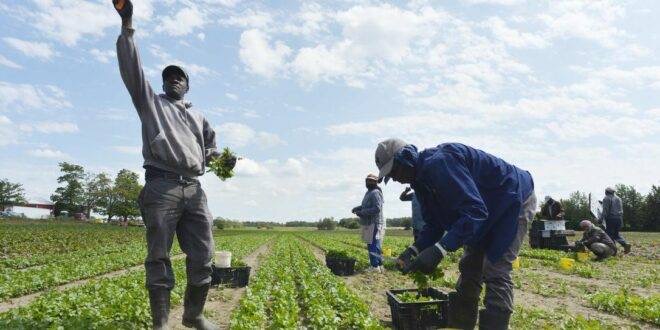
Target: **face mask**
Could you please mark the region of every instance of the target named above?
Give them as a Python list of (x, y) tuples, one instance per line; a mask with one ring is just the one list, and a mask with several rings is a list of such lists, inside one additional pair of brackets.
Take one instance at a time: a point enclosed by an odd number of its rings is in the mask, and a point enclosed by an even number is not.
[(180, 84), (178, 83), (171, 83), (166, 81), (163, 85), (163, 89), (164, 89), (166, 95), (174, 99), (179, 100), (183, 99), (183, 97), (187, 91), (187, 87), (185, 82)]

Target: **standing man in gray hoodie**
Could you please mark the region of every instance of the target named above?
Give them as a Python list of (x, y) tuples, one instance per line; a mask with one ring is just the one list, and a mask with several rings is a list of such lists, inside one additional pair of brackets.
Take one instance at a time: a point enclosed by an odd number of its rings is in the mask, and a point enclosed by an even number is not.
[(621, 236), (619, 232), (623, 224), (623, 207), (621, 198), (616, 195), (616, 190), (608, 186), (605, 191), (605, 196), (602, 202), (602, 212), (599, 219), (601, 222), (606, 224), (605, 229), (610, 238), (623, 246), (625, 255), (631, 251), (631, 245), (625, 241), (625, 239)]
[[(211, 267), (214, 248), (212, 233), (212, 217), (208, 208), (205, 194), (196, 178), (204, 174), (206, 164), (218, 154), (215, 141), (215, 133), (208, 122), (201, 114), (189, 109), (191, 105), (183, 100), (189, 88), (189, 77), (182, 68), (172, 65), (165, 68), (162, 73), (164, 94), (156, 94), (146, 79), (133, 37), (132, 18), (133, 7), (130, 0), (112, 0), (115, 7), (122, 19), (122, 30), (117, 42), (117, 54), (121, 76), (130, 95), (142, 124), (143, 153), (146, 184), (139, 197), (139, 203), (146, 230), (148, 250), (145, 262), (146, 278), (154, 329), (166, 329), (170, 306), (170, 292), (174, 285), (174, 275), (170, 259), (170, 252), (175, 232), (180, 246), (186, 256), (187, 283), (184, 300), (183, 326), (199, 329), (217, 329), (217, 326), (205, 319), (202, 312), (211, 282)], [(232, 169), (237, 159), (230, 159), (227, 164)]]

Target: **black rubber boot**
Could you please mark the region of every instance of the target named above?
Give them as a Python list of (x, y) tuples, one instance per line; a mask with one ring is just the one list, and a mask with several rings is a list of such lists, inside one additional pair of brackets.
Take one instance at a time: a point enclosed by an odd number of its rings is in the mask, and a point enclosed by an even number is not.
[(184, 300), (184, 312), (182, 322), (183, 325), (190, 328), (194, 328), (200, 330), (215, 330), (220, 328), (206, 319), (203, 315), (203, 311), (210, 284), (208, 284), (201, 286), (195, 286), (187, 285)]
[(509, 321), (511, 314), (507, 312), (490, 310), (486, 309), (479, 310), (479, 330), (508, 330)]
[(473, 330), (477, 322), (478, 304), (478, 298), (472, 299), (466, 299), (458, 295), (457, 292), (450, 292), (448, 295), (448, 328), (467, 330)]
[(626, 243), (624, 246), (624, 254), (626, 254), (630, 253), (631, 249), (631, 244)]
[(153, 328), (156, 330), (161, 330), (168, 329), (168, 320), (170, 308), (170, 290), (163, 288), (161, 289), (153, 289), (149, 290), (149, 296), (152, 319)]

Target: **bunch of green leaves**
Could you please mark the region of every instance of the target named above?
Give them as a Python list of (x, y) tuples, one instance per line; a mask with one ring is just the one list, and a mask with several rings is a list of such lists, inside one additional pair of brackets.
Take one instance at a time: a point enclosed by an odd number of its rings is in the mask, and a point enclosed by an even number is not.
[(326, 253), (326, 257), (335, 259), (346, 260), (353, 259), (346, 250), (336, 250), (332, 249), (334, 250), (330, 250)]
[(421, 294), (408, 291), (396, 295), (398, 296), (396, 297), (401, 301), (405, 303), (418, 302), (427, 302), (431, 301), (431, 298), (427, 296), (421, 295)]
[(217, 176), (223, 181), (234, 176), (233, 168), (229, 166), (230, 160), (236, 159), (236, 155), (228, 148), (226, 146), (220, 156), (215, 157), (209, 161), (208, 168), (209, 168), (208, 172), (213, 172)]
[(413, 280), (419, 290), (426, 289), (430, 287), (432, 281), (438, 280), (444, 277), (444, 273), (442, 269), (438, 267), (430, 274), (425, 274), (421, 272), (417, 271), (409, 273), (409, 277)]

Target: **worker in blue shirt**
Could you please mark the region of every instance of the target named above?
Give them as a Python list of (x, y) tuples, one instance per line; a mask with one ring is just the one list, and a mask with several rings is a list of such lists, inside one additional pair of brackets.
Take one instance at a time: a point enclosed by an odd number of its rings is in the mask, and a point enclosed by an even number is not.
[[(464, 247), (464, 252), (459, 264), (460, 275), (456, 287), (456, 292), (449, 296), (449, 328), (473, 329), (479, 316), (479, 329), (507, 329), (513, 306), (513, 283), (511, 277), (512, 263), (516, 258), (523, 239), (536, 208), (533, 180), (531, 174), (483, 151), (458, 143), (447, 143), (418, 152), (416, 147), (399, 139), (388, 139), (378, 144), (375, 155), (380, 178), (386, 181), (390, 178), (400, 183), (411, 185), (420, 204), (425, 225), (415, 243), (405, 250), (397, 260), (400, 269), (405, 273), (416, 271), (431, 273), (447, 253)], [(478, 302), (483, 282), (486, 287), (484, 302), (485, 309), (478, 311)]]

